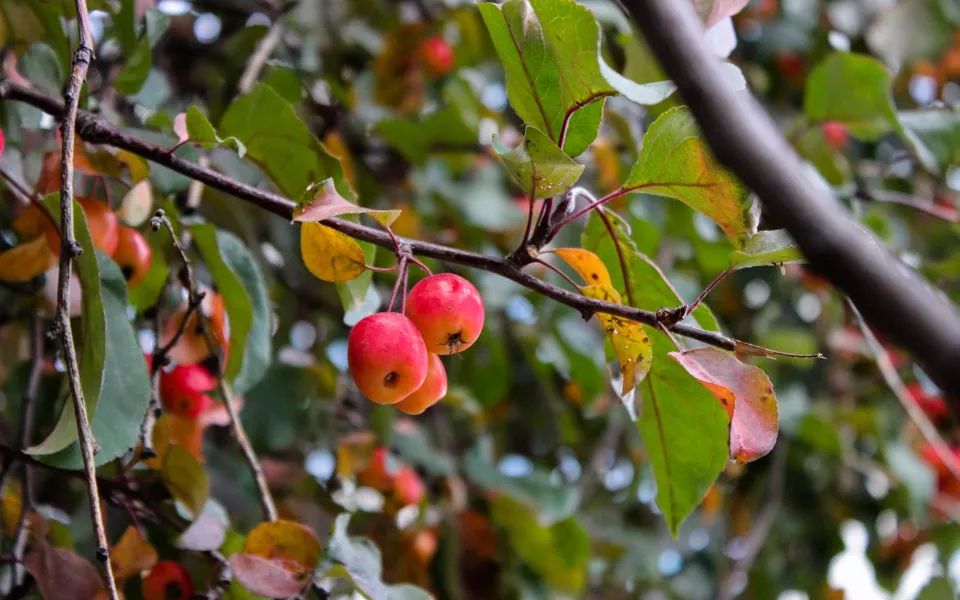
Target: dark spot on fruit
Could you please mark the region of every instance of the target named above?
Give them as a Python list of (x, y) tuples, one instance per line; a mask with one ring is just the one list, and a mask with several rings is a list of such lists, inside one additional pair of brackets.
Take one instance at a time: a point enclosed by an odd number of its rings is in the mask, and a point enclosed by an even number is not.
[(121, 271), (125, 280), (129, 280), (133, 274), (133, 268), (130, 266), (125, 266), (121, 268)]
[(170, 582), (165, 586), (164, 595), (164, 600), (185, 600), (183, 590), (181, 584), (178, 582)]
[(389, 388), (395, 387), (397, 383), (399, 378), (396, 372), (389, 372), (384, 378), (384, 385)]

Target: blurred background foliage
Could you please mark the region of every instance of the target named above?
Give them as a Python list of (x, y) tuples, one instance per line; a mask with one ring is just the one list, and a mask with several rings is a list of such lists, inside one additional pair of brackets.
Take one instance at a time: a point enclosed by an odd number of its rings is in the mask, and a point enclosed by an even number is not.
[[(775, 598), (910, 598), (938, 575), (960, 585), (960, 498), (956, 482), (925, 460), (922, 439), (887, 386), (841, 296), (800, 265), (739, 270), (713, 291), (707, 303), (730, 336), (789, 352), (824, 352), (829, 360), (759, 359), (779, 398), (781, 439), (771, 455), (747, 466), (730, 463), (674, 540), (658, 512), (655, 482), (639, 432), (614, 392), (600, 329), (571, 310), (495, 275), (427, 261), (431, 269), (456, 271), (474, 281), (486, 302), (487, 328), (469, 352), (446, 362), (451, 389), (446, 399), (420, 417), (410, 418), (363, 400), (345, 374), (348, 327), (387, 301), (394, 275), (369, 274), (347, 286), (319, 282), (299, 257), (298, 227), (236, 199), (151, 164), (149, 203), (189, 223), (207, 222), (234, 234), (260, 270), (269, 300), (270, 363), (262, 380), (244, 393), (242, 416), (285, 517), (308, 525), (326, 542), (338, 512), (351, 510), (351, 535), (368, 536), (381, 550), (385, 582), (417, 584), (440, 598)], [(91, 0), (97, 57), (88, 77), (86, 105), (139, 138), (172, 148), (174, 119), (193, 105), (226, 136), (276, 126), (275, 113), (228, 115), (246, 65), (268, 31), (279, 26), (279, 39), (258, 79), (279, 97), (342, 164), (343, 174), (362, 206), (403, 209), (396, 234), (500, 256), (516, 249), (530, 203), (508, 177), (489, 145), (495, 134), (510, 148), (521, 140), (521, 123), (508, 104), (502, 67), (473, 1), (303, 0), (286, 4), (257, 0)], [(960, 299), (960, 168), (960, 9), (951, 0), (752, 0), (733, 19), (738, 43), (730, 58), (828, 192), (957, 303)], [(677, 201), (636, 193), (609, 204), (629, 225), (637, 248), (651, 257), (688, 302), (727, 267), (732, 245), (715, 224)], [(935, 157), (935, 168), (923, 164), (912, 138), (890, 133), (855, 135), (804, 119), (804, 93), (813, 68), (845, 50), (872, 54), (891, 72), (889, 90), (902, 121)], [(3, 0), (0, 4), (0, 37), (6, 78), (21, 76), (42, 92), (59, 96), (70, 64), (71, 1)], [(683, 101), (675, 95), (647, 108), (618, 97), (607, 100), (599, 135), (582, 156), (582, 184), (599, 196), (620, 187), (635, 160), (644, 130), (659, 114)], [(12, 284), (0, 289), (0, 373), (4, 414), (0, 432), (11, 446), (27, 369), (28, 316), (48, 306)], [(225, 427), (207, 428), (201, 448), (213, 503), (230, 515), (231, 538), (251, 529), (260, 520), (253, 483)], [(33, 188), (58, 142), (53, 119), (28, 106), (7, 101), (0, 108), (7, 145), (1, 164)], [(294, 141), (284, 165), (251, 153), (244, 160), (229, 146), (182, 148), (178, 153), (254, 186), (272, 186), (264, 170), (289, 169), (280, 190), (294, 199), (312, 159)], [(640, 84), (664, 79), (615, 3), (584, 0), (602, 26), (605, 61)], [(67, 544), (91, 556), (93, 544), (82, 487), (41, 471), (36, 502)], [(147, 235), (157, 257), (156, 273), (129, 296), (138, 337), (147, 352), (155, 342), (149, 316), (174, 257), (161, 237)], [(412, 467), (425, 488), (421, 501), (404, 507), (395, 490), (367, 480), (374, 446), (388, 447), (391, 462)], [(956, 417), (938, 406), (939, 391), (909, 358), (890, 348), (901, 375), (951, 444), (957, 443)], [(36, 428), (48, 432), (56, 420), (62, 364), (50, 345)], [(81, 194), (103, 183), (115, 209), (127, 204), (132, 181), (96, 164), (80, 177)], [(208, 579), (204, 558), (170, 546), (170, 533), (149, 523), (150, 538), (162, 557), (183, 563), (199, 583)], [(439, 76), (422, 57), (421, 43), (437, 35), (451, 45), (455, 67)], [(19, 241), (10, 228), (17, 204), (0, 203), (4, 247)], [(363, 243), (369, 263), (390, 267), (394, 257)], [(565, 229), (555, 246), (579, 246), (580, 224)], [(119, 532), (130, 521), (124, 511), (110, 507), (109, 530)], [(562, 287), (566, 282), (534, 264), (529, 271)], [(135, 577), (125, 588), (126, 598), (141, 597)], [(847, 79), (829, 83), (852, 91), (860, 82)], [(3, 513), (17, 500), (7, 485)], [(763, 219), (761, 230), (782, 227)], [(216, 278), (201, 266), (201, 281)]]

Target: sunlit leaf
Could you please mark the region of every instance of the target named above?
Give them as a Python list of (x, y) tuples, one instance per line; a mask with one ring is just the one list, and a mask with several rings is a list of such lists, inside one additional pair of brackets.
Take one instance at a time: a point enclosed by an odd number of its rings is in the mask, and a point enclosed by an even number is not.
[(174, 131), (178, 136), (181, 143), (189, 141), (208, 149), (218, 146), (223, 146), (231, 148), (242, 158), (246, 152), (246, 146), (239, 140), (232, 136), (221, 138), (212, 125), (196, 106), (191, 106), (186, 113), (179, 114), (174, 120)]
[(304, 222), (301, 227), (301, 255), (306, 266), (315, 276), (325, 281), (340, 282), (352, 281), (365, 272), (365, 258), (362, 248), (353, 238), (316, 222)]
[(566, 121), (563, 150), (572, 157), (581, 154), (596, 137), (602, 113), (604, 96), (615, 93), (602, 76), (597, 58), (600, 40), (599, 26), (591, 13), (584, 7), (571, 0), (510, 0), (501, 5), (482, 3), (478, 6), (506, 73), (507, 90), (511, 105), (520, 117), (558, 144)]
[(757, 219), (746, 189), (734, 176), (716, 163), (698, 129), (691, 113), (685, 107), (664, 112), (647, 130), (638, 159), (624, 185), (624, 189), (677, 199), (715, 221), (737, 247), (741, 247), (748, 237), (756, 231)]
[(613, 287), (608, 271), (599, 257), (595, 254), (586, 250), (574, 248), (559, 248), (551, 251), (562, 259), (569, 265), (590, 285), (602, 285)]
[(177, 539), (176, 546), (185, 550), (204, 551), (211, 551), (220, 548), (226, 538), (226, 524), (222, 517), (208, 510), (204, 510)]
[[(639, 323), (617, 316), (599, 313), (597, 317), (610, 340), (617, 356), (622, 376), (621, 397), (626, 397), (647, 375), (652, 363), (653, 353), (650, 340), (643, 326)], [(621, 303), (620, 295), (610, 285), (593, 285), (582, 288), (581, 292), (586, 296), (608, 302)]]
[(360, 207), (343, 198), (337, 191), (332, 179), (328, 179), (320, 183), (311, 185), (303, 195), (301, 201), (294, 212), (293, 221), (306, 222), (315, 222), (346, 214), (368, 214), (379, 223), (387, 228), (400, 216), (401, 210), (379, 210)]
[(313, 569), (320, 557), (322, 547), (316, 535), (306, 526), (291, 521), (280, 520), (260, 524), (248, 535), (243, 549), (245, 553), (272, 559), (282, 559), (291, 561), (306, 569)]
[(117, 216), (127, 224), (132, 227), (136, 227), (144, 223), (151, 215), (153, 211), (153, 192), (149, 179), (142, 179), (140, 182), (135, 184), (125, 195), (117, 212)]
[(768, 454), (776, 442), (779, 427), (777, 400), (769, 379), (762, 369), (742, 363), (732, 354), (713, 347), (707, 347), (684, 352), (673, 352), (669, 355), (682, 365), (686, 370), (717, 397), (730, 419), (730, 457), (740, 462), (749, 462)]
[(181, 446), (171, 445), (165, 453), (161, 474), (164, 484), (173, 497), (183, 503), (195, 516), (199, 516), (202, 512), (210, 493), (210, 485), (207, 475), (195, 456)]
[(729, 259), (730, 266), (739, 269), (757, 266), (776, 265), (803, 262), (804, 258), (802, 253), (785, 230), (766, 230), (758, 232), (748, 239), (741, 250), (730, 252)]
[(57, 262), (57, 257), (50, 251), (45, 235), (28, 242), (22, 243), (7, 250), (0, 254), (0, 280), (15, 282), (29, 281), (47, 270)]
[(545, 198), (560, 195), (576, 183), (584, 169), (584, 165), (579, 165), (558, 148), (543, 132), (529, 125), (525, 131), (523, 144), (512, 150), (507, 150), (495, 137), (493, 145), (511, 177), (528, 196), (533, 189), (535, 199)]
[(338, 160), (334, 158), (295, 113), (292, 106), (267, 85), (258, 82), (250, 92), (234, 100), (222, 118), (219, 129), (220, 136), (233, 136), (246, 146), (246, 158), (256, 163), (287, 197), (296, 198), (312, 183), (332, 177), (337, 189), (344, 198), (351, 200), (355, 197), (346, 181)]
[(158, 562), (158, 555), (156, 549), (142, 536), (137, 528), (131, 525), (126, 530), (117, 543), (110, 550), (110, 558), (116, 580), (124, 581), (152, 568)]

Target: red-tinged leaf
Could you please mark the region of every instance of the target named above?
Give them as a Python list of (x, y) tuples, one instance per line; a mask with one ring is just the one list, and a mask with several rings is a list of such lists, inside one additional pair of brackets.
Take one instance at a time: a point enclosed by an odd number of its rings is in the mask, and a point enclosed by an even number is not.
[(145, 539), (141, 535), (136, 527), (130, 525), (115, 546), (111, 549), (110, 558), (115, 578), (120, 582), (131, 578), (144, 571), (150, 570), (157, 564), (158, 554), (154, 547)]
[(24, 558), (24, 563), (27, 569), (34, 578), (41, 595), (46, 600), (75, 600), (79, 598), (94, 598), (103, 587), (97, 568), (91, 563), (70, 549), (54, 548), (46, 539), (47, 524), (39, 514), (32, 514), (35, 541)]
[(235, 578), (250, 592), (272, 598), (278, 598), (287, 597), (299, 594), (312, 574), (312, 571), (303, 572), (291, 567), (297, 565), (291, 561), (285, 561), (277, 559), (269, 559), (254, 555), (240, 553), (230, 556), (230, 562)]
[(293, 221), (306, 222), (315, 222), (345, 214), (368, 214), (382, 225), (388, 227), (395, 221), (400, 214), (400, 210), (379, 210), (360, 207), (343, 198), (336, 190), (333, 179), (330, 178), (322, 182), (311, 186), (305, 193), (300, 203), (294, 212)]
[(682, 353), (674, 352), (669, 355), (676, 360), (694, 377), (716, 396), (731, 418), (729, 447), (731, 458), (741, 462), (750, 462), (767, 454), (774, 447), (778, 432), (778, 405), (770, 380), (760, 368), (740, 362), (733, 354), (711, 347), (706, 347)]
[(302, 570), (314, 570), (322, 551), (322, 545), (312, 530), (305, 526), (291, 521), (279, 520), (258, 525), (247, 537), (244, 547), (244, 552), (271, 559), (281, 559), (300, 566)]
[(28, 281), (44, 272), (56, 262), (57, 258), (50, 250), (45, 235), (33, 240), (33, 241), (22, 243), (0, 254), (0, 280), (17, 282)]

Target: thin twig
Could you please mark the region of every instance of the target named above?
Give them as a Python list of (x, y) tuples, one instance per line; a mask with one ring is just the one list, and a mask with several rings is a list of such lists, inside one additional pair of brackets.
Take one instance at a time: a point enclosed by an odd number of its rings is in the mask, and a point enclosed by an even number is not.
[(924, 411), (912, 396), (900, 377), (890, 358), (889, 354), (867, 325), (854, 304), (847, 298), (847, 303), (854, 316), (884, 380), (901, 404), (924, 438), (929, 443), (945, 466), (958, 481), (960, 481), (960, 462), (939, 433)]
[[(18, 445), (21, 451), (30, 446), (36, 402), (42, 370), (43, 356), (43, 335), (42, 320), (36, 314), (31, 321), (31, 364), (26, 387), (21, 401), (18, 435)], [(21, 563), (23, 559), (29, 533), (27, 515), (33, 511), (33, 467), (29, 462), (23, 461), (20, 463), (21, 481), (21, 511), (13, 543), (12, 554), (17, 563)], [(14, 568), (14, 587), (23, 583), (25, 571), (19, 564)]]
[(9, 185), (10, 188), (25, 205), (33, 202), (37, 199), (37, 195), (29, 191), (27, 187), (16, 179), (13, 175), (2, 166), (0, 166), (0, 178), (4, 179)]
[(266, 34), (259, 42), (256, 48), (249, 58), (237, 87), (238, 94), (245, 94), (251, 89), (258, 78), (266, 62), (281, 39), (284, 33), (283, 19), (277, 15)]
[(70, 278), (72, 261), (81, 251), (75, 239), (73, 226), (74, 206), (74, 163), (75, 131), (81, 91), (93, 53), (89, 16), (85, 0), (76, 0), (79, 44), (73, 59), (71, 75), (64, 93), (65, 109), (61, 129), (62, 140), (60, 201), (61, 219), (61, 242), (55, 331), (61, 340), (75, 413), (80, 447), (86, 476), (91, 515), (97, 540), (97, 558), (102, 563), (106, 576), (106, 588), (111, 600), (119, 600), (111, 563), (109, 559), (108, 540), (101, 510), (94, 457), (96, 444), (91, 429), (80, 379), (78, 360), (73, 338), (69, 314)]
[(617, 254), (625, 289), (628, 305), (634, 306), (633, 299), (632, 288), (626, 261), (618, 236), (603, 207), (597, 206), (597, 213), (602, 221), (610, 236)]
[(701, 293), (693, 302), (686, 306), (685, 316), (691, 313), (703, 303), (706, 298), (715, 288), (719, 284), (736, 270), (735, 268), (731, 267), (724, 271), (713, 280)]
[[(575, 309), (583, 315), (603, 313), (652, 326), (660, 322), (654, 312), (586, 297), (545, 282), (522, 271), (514, 261), (505, 258), (475, 253), (428, 242), (406, 239), (400, 240), (378, 229), (336, 218), (322, 220), (323, 224), (358, 240), (372, 243), (383, 248), (396, 249), (395, 239), (410, 248), (410, 252), (419, 256), (490, 272), (511, 280), (531, 290)], [(261, 208), (288, 220), (292, 218), (296, 203), (280, 195), (251, 186), (212, 170), (167, 153), (165, 149), (132, 136), (115, 128), (97, 114), (81, 111), (78, 118), (80, 135), (89, 142), (109, 145), (126, 150)], [(33, 89), (20, 86), (9, 81), (0, 81), (0, 98), (25, 102), (59, 118), (63, 115), (63, 105), (57, 100)], [(740, 344), (745, 344), (722, 334), (682, 323), (676, 323), (670, 328), (673, 333), (694, 339), (709, 345), (732, 351)], [(604, 201), (613, 199), (613, 195), (604, 197)]]
[(533, 260), (534, 263), (539, 264), (551, 270), (559, 275), (574, 287), (574, 289), (579, 290), (580, 286), (570, 277), (565, 273), (557, 267), (538, 257)]
[(160, 373), (162, 366), (161, 362), (165, 361), (166, 353), (159, 353), (160, 321), (156, 306), (154, 309), (153, 328), (156, 347), (152, 356), (151, 367), (149, 375), (151, 391), (146, 412), (140, 428), (140, 448), (139, 459), (146, 459), (157, 458), (157, 453), (153, 446), (153, 432), (157, 421), (162, 414), (162, 410), (159, 395), (159, 385)]
[(952, 223), (960, 222), (960, 213), (957, 209), (938, 205), (933, 202), (920, 199), (911, 195), (891, 190), (863, 188), (858, 190), (853, 196), (864, 200), (886, 203), (896, 204), (909, 207)]
[(535, 212), (535, 202), (537, 178), (536, 167), (535, 163), (531, 163), (532, 172), (531, 177), (531, 188), (528, 198), (528, 212), (525, 230), (522, 240), (516, 252), (519, 253), (524, 250), (528, 243), (532, 232), (533, 220), (533, 216)]
[(715, 600), (731, 600), (739, 595), (742, 583), (746, 580), (750, 569), (763, 547), (774, 525), (782, 503), (786, 478), (788, 449), (789, 449), (788, 439), (781, 439), (774, 452), (764, 505), (754, 521), (744, 540), (744, 550), (742, 556), (735, 561), (729, 573), (718, 586)]
[[(210, 330), (206, 315), (201, 311), (196, 311), (199, 327), (210, 352), (217, 357), (217, 378), (219, 390), (230, 420), (231, 430), (244, 455), (255, 481), (261, 505), (265, 518), (269, 521), (275, 521), (279, 517), (262, 468), (237, 412), (233, 396), (223, 375), (224, 367), (224, 354), (222, 346), (218, 344)], [(183, 279), (191, 298), (202, 297), (199, 293), (185, 249), (176, 235), (171, 223), (159, 209), (150, 224), (159, 230), (157, 223), (165, 227), (169, 233), (183, 263)]]

